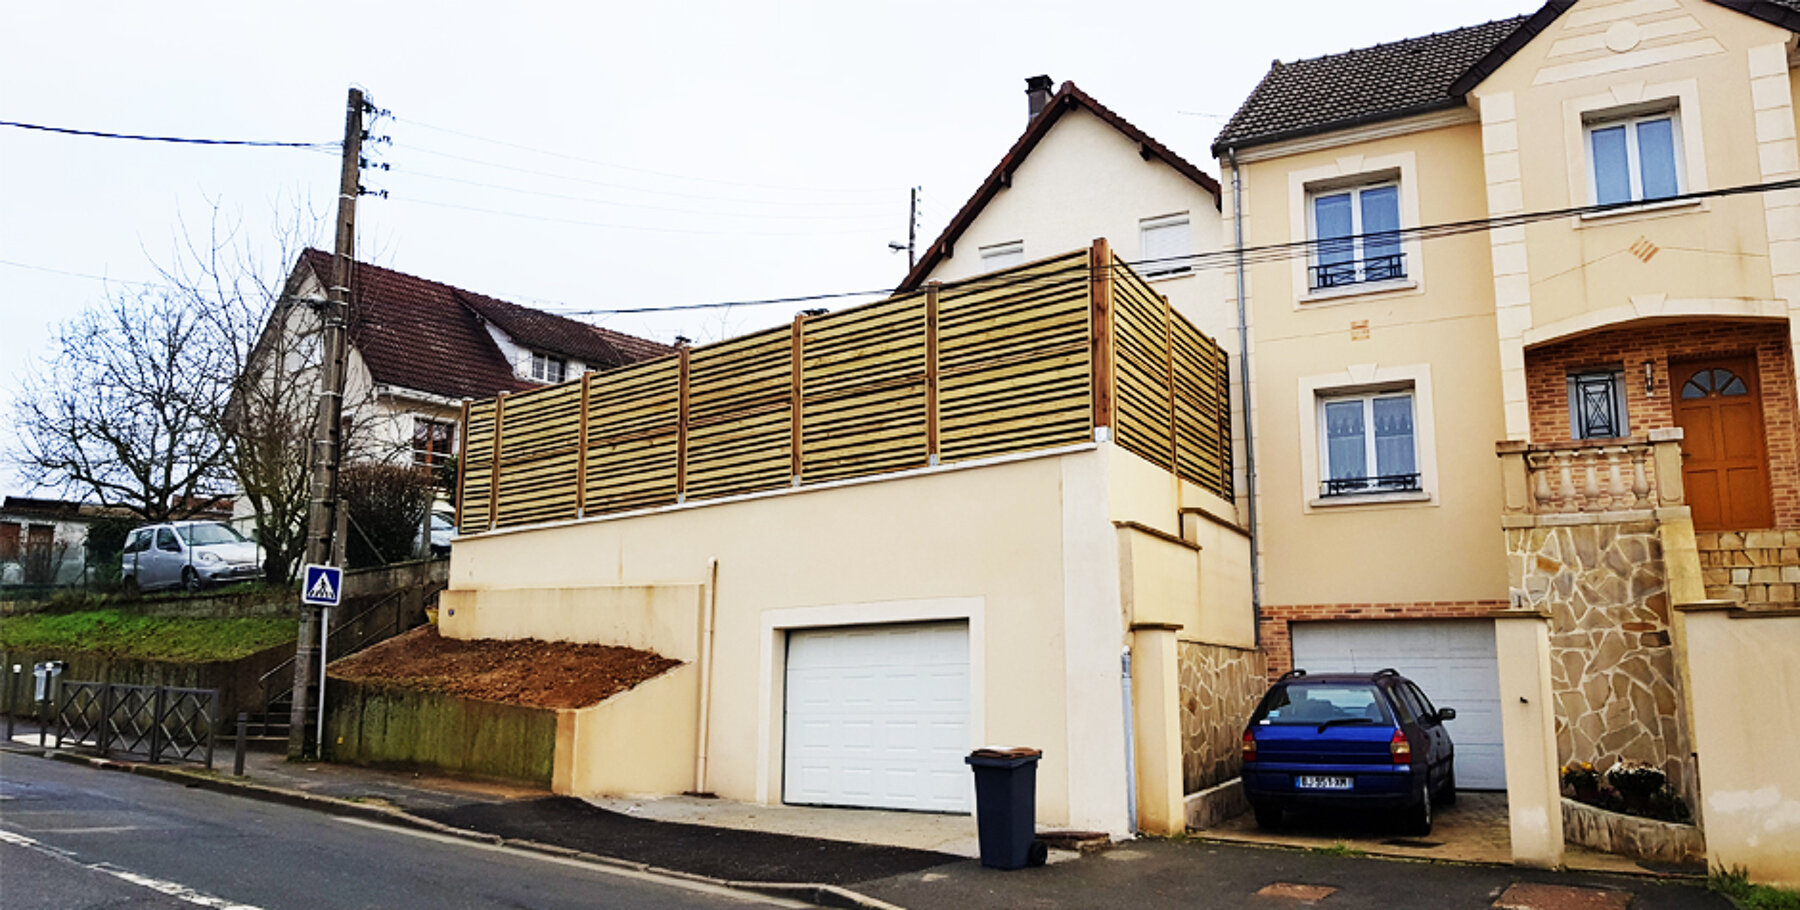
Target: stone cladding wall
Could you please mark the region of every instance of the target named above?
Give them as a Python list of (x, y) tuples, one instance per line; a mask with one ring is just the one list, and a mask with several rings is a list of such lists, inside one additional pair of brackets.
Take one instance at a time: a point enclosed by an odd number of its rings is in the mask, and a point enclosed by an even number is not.
[(1791, 608), (1800, 602), (1800, 531), (1700, 532), (1695, 537), (1708, 598), (1733, 601), (1749, 609)]
[(1669, 629), (1669, 608), (1661, 546), (1653, 519), (1634, 522), (1510, 529), (1506, 531), (1510, 574), (1530, 607), (1549, 611), (1551, 662), (1559, 762), (1591, 761), (1601, 770), (1622, 759), (1641, 761), (1663, 769), (1674, 789), (1694, 806), (1694, 782), (1689, 771), (1690, 740), (1685, 725), (1676, 660)]
[(1184, 641), (1179, 643), (1179, 694), (1181, 710), (1184, 792), (1192, 794), (1237, 776), (1241, 770), (1241, 738), (1250, 714), (1268, 687), (1264, 657), (1261, 651)]

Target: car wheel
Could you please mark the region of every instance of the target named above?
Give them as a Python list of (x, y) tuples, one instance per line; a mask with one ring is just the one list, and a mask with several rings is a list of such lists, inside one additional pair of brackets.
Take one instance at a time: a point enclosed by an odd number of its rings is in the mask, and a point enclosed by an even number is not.
[(129, 599), (136, 599), (140, 597), (142, 592), (138, 582), (134, 576), (126, 576), (122, 583), (122, 592), (125, 597)]
[(1432, 829), (1432, 798), (1428, 783), (1422, 782), (1416, 801), (1404, 810), (1402, 827), (1405, 833), (1414, 836), (1428, 836)]
[(1283, 816), (1283, 811), (1279, 806), (1265, 803), (1253, 803), (1252, 807), (1257, 826), (1265, 830), (1274, 830), (1280, 827)]
[(182, 576), (182, 584), (185, 590), (192, 592), (197, 592), (202, 589), (203, 583), (195, 570), (190, 567), (183, 569)]
[(1447, 774), (1443, 785), (1440, 789), (1438, 796), (1440, 805), (1447, 806), (1454, 805), (1457, 800), (1456, 780), (1453, 767)]

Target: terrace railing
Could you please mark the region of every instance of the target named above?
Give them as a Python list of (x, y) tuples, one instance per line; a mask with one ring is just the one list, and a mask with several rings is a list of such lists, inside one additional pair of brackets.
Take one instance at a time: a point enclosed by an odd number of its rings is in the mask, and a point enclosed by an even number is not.
[(469, 534), (876, 475), (1087, 443), (1107, 433), (1122, 447), (1226, 499), (1232, 497), (1228, 366), (1223, 352), (1100, 242), (1088, 249), (827, 314), (799, 316), (790, 324), (555, 385), (464, 405), (465, 456), (460, 463), (460, 533)]

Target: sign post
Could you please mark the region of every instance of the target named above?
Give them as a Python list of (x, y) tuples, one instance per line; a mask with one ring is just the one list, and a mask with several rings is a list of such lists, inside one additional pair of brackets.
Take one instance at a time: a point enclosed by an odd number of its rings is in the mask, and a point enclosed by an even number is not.
[[(316, 723), (315, 747), (317, 756), (324, 759), (324, 728), (326, 689), (325, 669), (328, 662), (329, 619), (331, 609), (341, 603), (343, 572), (341, 568), (327, 565), (309, 564), (304, 566), (301, 598), (303, 605), (320, 607), (319, 641), (318, 694), (315, 717)], [(296, 693), (296, 699), (304, 697), (302, 693)]]

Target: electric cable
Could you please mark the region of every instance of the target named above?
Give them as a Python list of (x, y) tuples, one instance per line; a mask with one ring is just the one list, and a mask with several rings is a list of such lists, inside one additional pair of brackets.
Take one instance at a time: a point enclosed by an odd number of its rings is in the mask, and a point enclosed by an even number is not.
[(254, 140), (200, 138), (130, 134), (68, 128), (11, 121), (0, 121), (1, 126), (73, 136), (194, 145), (256, 147), (294, 148), (314, 150), (324, 149), (337, 150), (342, 147), (338, 142), (319, 143)]

